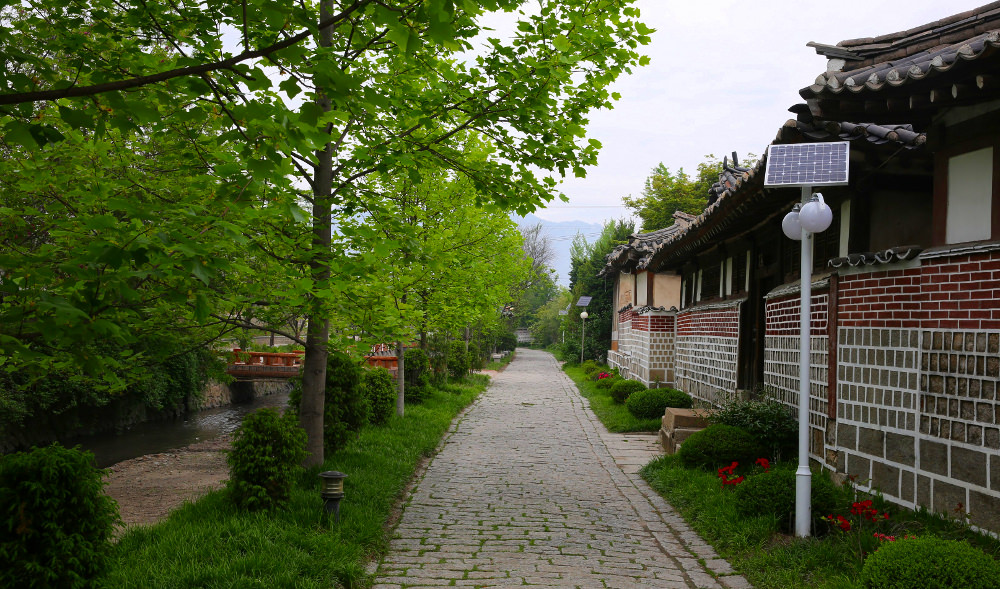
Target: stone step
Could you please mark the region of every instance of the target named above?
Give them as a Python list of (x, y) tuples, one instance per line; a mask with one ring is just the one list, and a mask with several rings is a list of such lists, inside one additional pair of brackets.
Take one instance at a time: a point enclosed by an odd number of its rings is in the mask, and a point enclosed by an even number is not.
[(706, 410), (696, 409), (667, 408), (661, 422), (662, 427), (668, 431), (672, 431), (677, 428), (693, 428), (702, 429), (708, 426), (707, 415)]

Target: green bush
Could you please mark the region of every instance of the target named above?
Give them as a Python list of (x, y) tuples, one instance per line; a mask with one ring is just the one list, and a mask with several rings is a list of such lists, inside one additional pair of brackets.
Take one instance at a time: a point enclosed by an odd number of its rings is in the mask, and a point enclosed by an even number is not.
[(723, 424), (742, 428), (748, 431), (757, 439), (769, 458), (776, 459), (794, 456), (796, 451), (798, 431), (797, 421), (792, 415), (790, 408), (775, 399), (765, 399), (761, 400), (731, 400), (709, 414), (709, 421), (714, 424)]
[(641, 390), (631, 394), (625, 401), (626, 407), (631, 414), (638, 418), (643, 419), (662, 417), (667, 407), (688, 408), (692, 407), (692, 398), (684, 392), (674, 389), (665, 388), (658, 389)]
[[(744, 481), (734, 487), (734, 495), (737, 512), (740, 516), (745, 518), (768, 514), (774, 516), (782, 532), (791, 532), (794, 526), (796, 483), (795, 466), (774, 465), (769, 472), (758, 472), (746, 477)], [(811, 507), (814, 522), (825, 515), (842, 511), (848, 502), (844, 490), (834, 484), (825, 472), (812, 472)], [(751, 466), (751, 463), (740, 463), (745, 466)]]
[(485, 364), (484, 360), (484, 356), (478, 343), (474, 342), (469, 342), (468, 353), (469, 366), (471, 370), (479, 371), (483, 369)]
[(610, 390), (613, 386), (615, 384), (624, 380), (617, 376), (611, 376), (606, 378), (602, 379), (596, 381), (596, 387), (600, 390)]
[(404, 401), (408, 403), (418, 403), (422, 402), (431, 389), (431, 369), (429, 359), (425, 351), (420, 348), (405, 349), (404, 356), (404, 374), (405, 382)]
[(862, 586), (871, 589), (909, 589), (917, 587), (932, 588), (995, 589), (1000, 588), (1000, 563), (982, 551), (962, 541), (947, 540), (931, 536), (925, 536), (920, 538), (901, 539), (883, 544), (877, 551), (866, 558), (863, 565), (860, 581)]
[(306, 456), (306, 433), (299, 425), (295, 412), (289, 411), (283, 415), (274, 409), (264, 408), (248, 414), (234, 435), (231, 449), (226, 457), (230, 472), (227, 488), (233, 501), (238, 507), (251, 510), (266, 510), (282, 507), (287, 504), (296, 474)]
[(715, 469), (735, 461), (745, 465), (752, 464), (758, 458), (763, 456), (761, 447), (752, 434), (741, 428), (717, 423), (693, 434), (682, 444), (678, 454), (681, 463), (688, 468), (696, 468)]
[(628, 397), (632, 394), (639, 391), (646, 390), (646, 386), (641, 382), (633, 380), (619, 380), (612, 385), (610, 389), (611, 395), (615, 402), (620, 403), (625, 403)]
[(362, 379), (362, 390), (368, 405), (369, 413), (369, 420), (372, 424), (379, 425), (385, 424), (395, 411), (395, 406), (397, 394), (396, 387), (396, 382), (388, 370), (382, 367), (364, 371)]
[(593, 360), (587, 360), (581, 364), (580, 363), (580, 367), (584, 372), (588, 376), (590, 376), (599, 369), (598, 364)]
[(463, 380), (469, 371), (469, 362), (464, 341), (459, 340), (451, 342), (447, 359), (447, 367), (450, 377), (455, 380)]
[[(324, 402), (324, 452), (331, 453), (343, 447), (357, 436), (357, 432), (368, 422), (368, 405), (361, 388), (362, 367), (346, 354), (339, 352), (331, 352), (328, 357), (326, 375)], [(289, 403), (297, 412), (300, 406), (302, 390), (296, 385), (289, 397)]]
[(116, 503), (103, 493), (105, 471), (94, 468), (94, 457), (90, 452), (55, 445), (3, 456), (0, 460), (0, 515), (4, 523), (0, 526), (0, 587), (96, 587), (97, 580), (107, 569), (110, 563), (111, 539), (114, 527), (119, 521)]

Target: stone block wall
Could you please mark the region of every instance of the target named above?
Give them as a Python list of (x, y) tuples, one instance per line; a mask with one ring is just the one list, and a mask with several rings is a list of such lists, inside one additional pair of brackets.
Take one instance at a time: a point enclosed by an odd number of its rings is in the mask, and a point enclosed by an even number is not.
[[(797, 416), (799, 402), (799, 362), (800, 300), (797, 293), (787, 293), (767, 301), (765, 312), (766, 329), (764, 379), (765, 386)], [(829, 408), (828, 392), (829, 388), (829, 338), (827, 334), (829, 311), (829, 294), (825, 292), (813, 292), (810, 310), (810, 397), (809, 401), (810, 443), (810, 453), (813, 458), (832, 468), (834, 464), (829, 464), (826, 448)]]
[(697, 399), (710, 403), (717, 403), (723, 396), (736, 390), (737, 364), (739, 337), (739, 320), (741, 300), (692, 307), (678, 313), (675, 345), (676, 353), (676, 387), (688, 393)]

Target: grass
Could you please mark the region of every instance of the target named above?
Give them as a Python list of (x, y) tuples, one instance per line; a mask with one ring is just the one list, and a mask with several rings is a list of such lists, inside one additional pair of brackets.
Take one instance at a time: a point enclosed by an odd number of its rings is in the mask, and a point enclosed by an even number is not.
[[(836, 589), (857, 587), (864, 553), (859, 548), (859, 542), (868, 550), (877, 549), (877, 542), (871, 537), (874, 527), (848, 533), (835, 531), (820, 537), (798, 539), (780, 533), (776, 518), (767, 514), (743, 519), (737, 514), (733, 491), (722, 487), (715, 473), (687, 469), (681, 466), (676, 456), (666, 456), (653, 460), (640, 473), (684, 518), (691, 526), (758, 589), (797, 587)], [(889, 520), (880, 524), (882, 532), (898, 536), (931, 534), (946, 538), (967, 540), (995, 557), (1000, 553), (1000, 541), (978, 534), (958, 522), (948, 520), (926, 512), (914, 512), (889, 505), (874, 498), (880, 510), (889, 510), (892, 514)], [(849, 514), (850, 499), (845, 499), (844, 516)]]
[(501, 371), (516, 357), (516, 351), (514, 351), (498, 360), (492, 360), (483, 367), (483, 370)]
[(631, 432), (658, 432), (661, 426), (661, 418), (645, 419), (637, 418), (630, 413), (623, 404), (617, 403), (610, 395), (610, 391), (597, 388), (595, 381), (590, 380), (579, 366), (564, 365), (563, 370), (576, 384), (583, 396), (589, 400), (591, 409), (610, 432), (622, 433)]
[(422, 458), (431, 456), (455, 416), (481, 393), (489, 382), (486, 376), (471, 376), (466, 383), (452, 383), (433, 393), (420, 405), (407, 405), (405, 417), (394, 416), (384, 427), (367, 426), (350, 446), (329, 456), (321, 470), (339, 470), (348, 474), (339, 526), (323, 521), (317, 469), (304, 473), (293, 491), (288, 509), (271, 513), (250, 513), (238, 511), (229, 502), (224, 491), (216, 491), (173, 512), (168, 519), (152, 527), (132, 529), (123, 536), (115, 548), (115, 565), (105, 581), (111, 587), (177, 588), (188, 587), (364, 587), (368, 582), (365, 565), (385, 552), (389, 541), (384, 527)]

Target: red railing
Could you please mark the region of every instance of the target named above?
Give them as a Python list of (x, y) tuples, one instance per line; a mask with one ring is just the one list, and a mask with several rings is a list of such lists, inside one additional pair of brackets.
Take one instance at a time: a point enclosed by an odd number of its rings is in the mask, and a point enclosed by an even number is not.
[(283, 353), (260, 352), (244, 351), (237, 348), (232, 351), (232, 356), (227, 367), (227, 373), (238, 378), (290, 378), (298, 375), (301, 369), (303, 352), (299, 351)]

